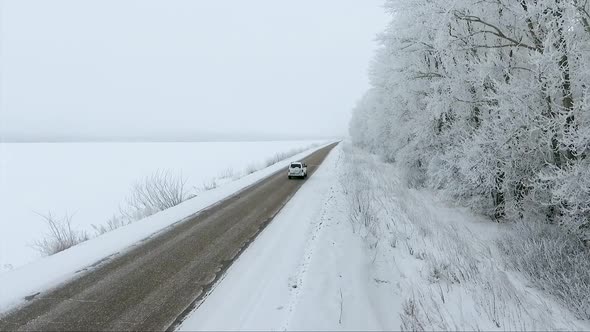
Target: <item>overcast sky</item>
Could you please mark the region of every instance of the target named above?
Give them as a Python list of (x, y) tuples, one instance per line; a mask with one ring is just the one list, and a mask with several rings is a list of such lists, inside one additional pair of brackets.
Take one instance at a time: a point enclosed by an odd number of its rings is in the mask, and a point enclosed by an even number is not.
[(117, 137), (199, 137), (212, 134), (239, 135), (331, 136), (346, 134), (352, 107), (367, 88), (367, 68), (376, 46), (375, 35), (385, 27), (387, 19), (382, 8), (382, 0), (306, 0), (290, 1), (268, 0), (99, 0), (93, 1), (71, 0), (1, 0), (0, 131), (4, 139), (34, 137)]

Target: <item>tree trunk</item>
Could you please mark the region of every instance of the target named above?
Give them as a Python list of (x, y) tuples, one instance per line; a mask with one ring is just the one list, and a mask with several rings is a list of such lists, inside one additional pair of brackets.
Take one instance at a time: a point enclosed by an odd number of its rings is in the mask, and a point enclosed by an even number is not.
[[(554, 14), (558, 22), (559, 27), (557, 31), (559, 38), (556, 47), (562, 54), (559, 60), (559, 67), (561, 72), (562, 80), (561, 88), (562, 92), (562, 106), (566, 116), (565, 130), (566, 134), (571, 132), (574, 122), (574, 101), (571, 86), (571, 76), (569, 62), (567, 42), (564, 34), (563, 9), (560, 5), (558, 0), (558, 4)], [(568, 145), (565, 154), (566, 158), (570, 160), (575, 159), (574, 147), (572, 145)]]
[(497, 172), (495, 181), (496, 183), (496, 188), (494, 193), (492, 194), (494, 202), (494, 217), (496, 221), (499, 221), (505, 217), (505, 198), (503, 190), (503, 185), (505, 176), (505, 172)]

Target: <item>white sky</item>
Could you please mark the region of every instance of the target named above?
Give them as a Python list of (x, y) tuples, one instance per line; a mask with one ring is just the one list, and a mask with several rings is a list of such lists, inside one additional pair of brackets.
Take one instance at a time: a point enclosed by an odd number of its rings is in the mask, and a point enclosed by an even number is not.
[(205, 133), (313, 136), (342, 135), (346, 133), (352, 107), (367, 88), (367, 68), (376, 46), (375, 35), (385, 27), (387, 18), (382, 8), (382, 0), (307, 0), (291, 1), (269, 0), (94, 0), (90, 1), (76, 0), (0, 0), (1, 11), (0, 106), (0, 132), (5, 137), (113, 137), (132, 136), (151, 137), (199, 135)]

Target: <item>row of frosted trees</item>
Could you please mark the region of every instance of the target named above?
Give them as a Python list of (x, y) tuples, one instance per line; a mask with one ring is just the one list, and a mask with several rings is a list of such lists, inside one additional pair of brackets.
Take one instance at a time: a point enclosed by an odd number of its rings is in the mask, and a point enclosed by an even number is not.
[(382, 44), (375, 57), (369, 74), (371, 86), (355, 108), (350, 125), (350, 133), (354, 143), (403, 166), (414, 185), (445, 190), (456, 199), (497, 219), (531, 219), (563, 224), (582, 234), (590, 224), (590, 149), (590, 2), (585, 0), (387, 0), (386, 7), (392, 18), (390, 25), (379, 37)]

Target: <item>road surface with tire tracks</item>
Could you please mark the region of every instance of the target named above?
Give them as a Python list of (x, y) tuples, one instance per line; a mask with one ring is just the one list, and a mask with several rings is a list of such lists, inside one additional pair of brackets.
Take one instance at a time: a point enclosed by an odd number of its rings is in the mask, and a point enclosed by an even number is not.
[[(195, 306), (238, 255), (273, 218), (306, 181), (287, 180), (286, 169), (274, 174), (228, 198), (198, 213), (172, 228), (136, 245), (122, 254), (113, 256), (84, 272), (72, 280), (52, 290), (39, 294), (22, 306), (0, 317), (0, 330), (168, 330), (174, 328)], [(336, 143), (318, 150), (303, 159), (308, 165), (308, 173), (310, 178)]]

